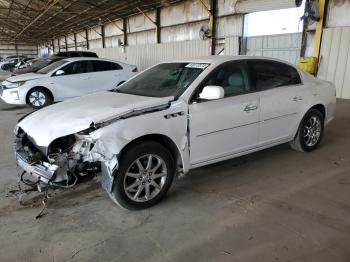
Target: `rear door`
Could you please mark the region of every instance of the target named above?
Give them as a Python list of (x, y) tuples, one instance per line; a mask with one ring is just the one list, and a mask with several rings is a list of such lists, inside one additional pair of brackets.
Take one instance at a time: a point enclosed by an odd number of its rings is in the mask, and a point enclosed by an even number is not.
[(91, 74), (92, 81), (94, 82), (94, 92), (98, 91), (109, 90), (113, 89), (118, 86), (118, 84), (126, 80), (126, 79), (123, 78), (123, 68), (117, 63), (108, 61), (98, 60), (92, 60), (93, 67), (93, 71)]
[(260, 146), (276, 143), (291, 138), (296, 128), (299, 124), (298, 122), (300, 118), (302, 100), (304, 99), (303, 95), (305, 87), (302, 83), (299, 73), (296, 69), (284, 63), (268, 60), (250, 60), (249, 62), (252, 70), (255, 87), (259, 93), (260, 99), (260, 119), (259, 142)]
[(94, 84), (91, 80), (93, 79), (90, 74), (92, 71), (92, 65), (91, 61), (85, 60), (73, 62), (59, 69), (64, 71), (64, 75), (56, 75), (57, 70), (52, 76), (52, 85), (54, 89), (54, 92), (58, 100), (79, 96), (83, 96), (82, 95), (94, 92)]

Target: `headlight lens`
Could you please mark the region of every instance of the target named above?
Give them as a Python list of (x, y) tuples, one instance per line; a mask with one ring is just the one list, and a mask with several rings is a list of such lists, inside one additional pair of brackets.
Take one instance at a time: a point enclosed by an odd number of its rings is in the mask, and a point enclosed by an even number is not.
[(25, 81), (18, 81), (20, 82), (16, 82), (18, 86), (18, 87), (23, 85), (27, 82)]
[(24, 85), (27, 82), (25, 81), (12, 82), (6, 81), (2, 83), (4, 84), (3, 85), (6, 89), (17, 88), (20, 86)]

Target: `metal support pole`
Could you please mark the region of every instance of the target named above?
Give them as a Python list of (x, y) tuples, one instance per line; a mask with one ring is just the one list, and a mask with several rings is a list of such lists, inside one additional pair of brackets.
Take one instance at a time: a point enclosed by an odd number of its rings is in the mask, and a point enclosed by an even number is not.
[(85, 30), (86, 38), (86, 47), (88, 51), (89, 49), (89, 41), (88, 37), (89, 33), (88, 35), (88, 29)]
[(105, 38), (105, 29), (104, 25), (101, 25), (101, 34), (102, 44), (102, 48), (105, 48), (106, 47)]
[[(157, 22), (157, 16), (159, 7), (158, 9), (157, 7), (156, 16), (156, 22), (151, 19), (147, 14), (138, 7), (136, 9), (146, 18), (152, 23), (155, 25), (156, 32), (155, 35), (155, 42), (158, 43), (160, 42), (159, 28), (159, 24)], [(159, 13), (159, 22), (160, 20), (160, 11)]]
[(240, 42), (239, 55), (247, 55), (247, 47), (248, 43), (247, 30), (247, 21), (246, 16), (243, 16), (242, 33), (241, 41)]
[(76, 33), (73, 33), (74, 39), (75, 52), (76, 50), (77, 52), (77, 37)]
[(319, 57), (321, 42), (323, 29), (324, 23), (324, 17), (326, 4), (326, 0), (319, 0), (319, 14), (320, 20), (317, 22), (316, 27), (316, 31), (315, 35), (314, 44), (313, 56), (317, 58)]
[(16, 56), (18, 56), (18, 49), (17, 40), (15, 40), (15, 48)]
[[(308, 35), (307, 31), (308, 27), (309, 17), (304, 15), (303, 27), (302, 36), (302, 40), (300, 53), (300, 57), (304, 57), (306, 52), (307, 42), (307, 35)], [(305, 3), (304, 14), (305, 14), (309, 7), (309, 1), (306, 1)]]
[(156, 23), (155, 21), (156, 27), (156, 43), (161, 43), (161, 25), (160, 27), (161, 23), (160, 21), (161, 17), (161, 8), (159, 7), (157, 8), (156, 9)]
[(213, 26), (213, 15), (211, 10), (209, 10), (209, 9), (203, 1), (204, 0), (196, 0), (197, 2), (201, 4), (205, 11), (208, 13), (209, 17), (209, 25), (210, 31), (212, 34)]
[(58, 36), (58, 50), (60, 53), (61, 49), (60, 42), (60, 38)]
[(210, 1), (211, 15), (211, 35), (211, 55), (215, 55), (216, 53), (216, 22), (217, 4), (217, 0), (212, 0)]
[(126, 18), (123, 18), (123, 40), (124, 46), (127, 46), (128, 45), (127, 40), (127, 22)]
[(64, 39), (65, 37), (65, 48), (67, 52), (68, 50), (68, 45), (67, 38), (65, 35)]

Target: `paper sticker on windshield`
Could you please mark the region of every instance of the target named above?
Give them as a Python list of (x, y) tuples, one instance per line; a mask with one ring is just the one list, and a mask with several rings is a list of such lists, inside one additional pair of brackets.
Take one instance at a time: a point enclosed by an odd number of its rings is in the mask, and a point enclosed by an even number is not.
[(203, 70), (209, 66), (209, 64), (205, 63), (191, 63), (185, 66), (188, 68), (192, 68), (203, 69)]

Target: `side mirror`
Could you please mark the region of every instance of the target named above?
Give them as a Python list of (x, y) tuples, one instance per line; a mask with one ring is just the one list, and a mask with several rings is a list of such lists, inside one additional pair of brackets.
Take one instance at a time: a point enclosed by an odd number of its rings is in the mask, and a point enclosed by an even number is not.
[(58, 76), (66, 74), (64, 73), (66, 72), (62, 70), (58, 70), (57, 72), (56, 70), (55, 76)]
[(209, 100), (215, 100), (220, 99), (224, 97), (224, 91), (223, 87), (219, 86), (205, 86), (199, 96), (200, 99)]

